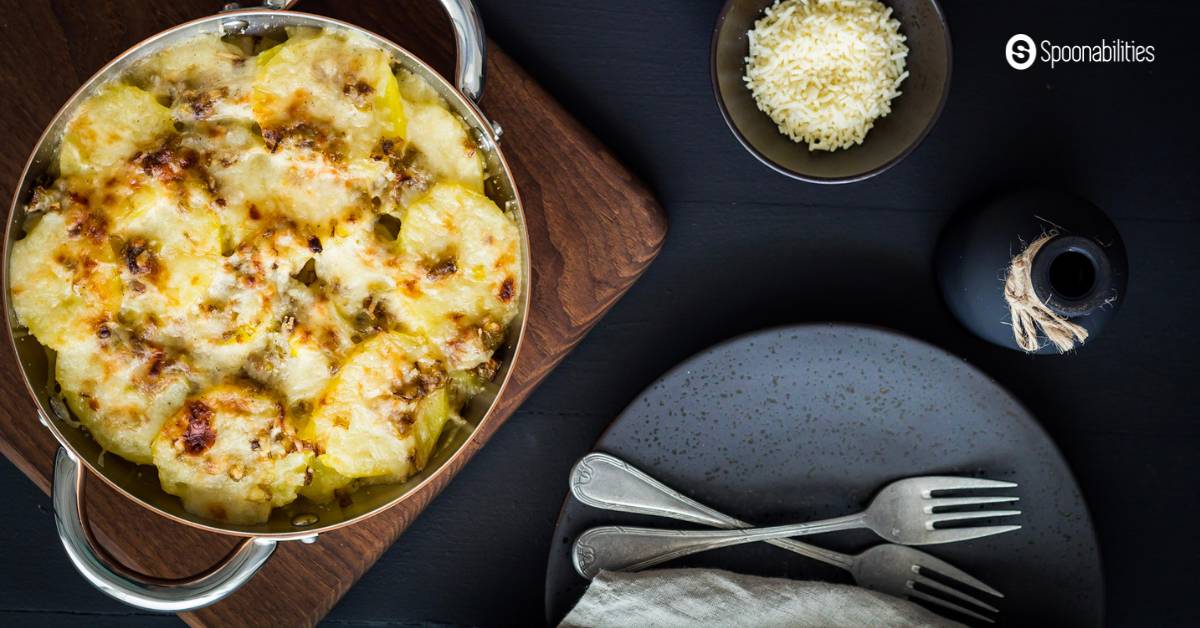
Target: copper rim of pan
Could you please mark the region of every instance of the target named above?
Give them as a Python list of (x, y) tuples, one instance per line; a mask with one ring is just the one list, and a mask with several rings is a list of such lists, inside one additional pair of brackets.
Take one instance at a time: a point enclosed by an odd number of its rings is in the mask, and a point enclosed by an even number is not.
[[(103, 66), (75, 92), (49, 122), (30, 153), (14, 193), (4, 233), (1, 301), (10, 318), (5, 328), (9, 349), (19, 357), (14, 332), (17, 325), (9, 297), (9, 262), (11, 238), (24, 206), (23, 192), (31, 178), (43, 173), (34, 169), (36, 158), (43, 146), (53, 139), (51, 132), (61, 120), (71, 115), (84, 97), (113, 67), (147, 53), (149, 45), (169, 36), (192, 30), (199, 32), (201, 26), (221, 23), (229, 19), (262, 17), (279, 22), (278, 26), (301, 25), (330, 26), (362, 34), (383, 45), (392, 54), (425, 71), (425, 75), (439, 82), (438, 91), (470, 113), (467, 123), (486, 138), (494, 136), (494, 129), (478, 106), (422, 59), (389, 39), (366, 29), (340, 20), (303, 12), (267, 9), (247, 9), (226, 12), (190, 21), (160, 32), (134, 45)], [(441, 476), (462, 464), (462, 458), (485, 426), (494, 420), (494, 411), (509, 385), (524, 344), (532, 287), (529, 239), (523, 204), (510, 167), (498, 143), (494, 140), (486, 140), (485, 151), (493, 153), (498, 164), (497, 172), (507, 178), (516, 207), (511, 213), (516, 217), (521, 237), (522, 254), (523, 292), (516, 321), (508, 330), (512, 347), (503, 377), (488, 407), (462, 444), (429, 475), (398, 496), (364, 513), (344, 520), (291, 532), (258, 532), (233, 529), (184, 518), (148, 503), (97, 469), (95, 463), (75, 450), (52, 419), (43, 422), (61, 446), (69, 451), (84, 464), (89, 472), (117, 492), (150, 511), (183, 525), (223, 535), (287, 540), (310, 537), (357, 523), (386, 511), (415, 495)], [(53, 415), (52, 411), (43, 407), (23, 363), (18, 357), (17, 362), (26, 391), (40, 414)]]

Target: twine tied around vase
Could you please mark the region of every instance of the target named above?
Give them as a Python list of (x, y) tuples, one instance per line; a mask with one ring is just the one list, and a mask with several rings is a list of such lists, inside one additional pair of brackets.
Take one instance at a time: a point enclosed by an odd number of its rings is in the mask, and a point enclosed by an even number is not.
[(1086, 329), (1058, 314), (1045, 305), (1037, 295), (1033, 286), (1032, 273), (1033, 260), (1044, 245), (1059, 234), (1056, 230), (1051, 230), (1037, 238), (1012, 260), (1006, 276), (1004, 295), (1009, 306), (1014, 336), (1018, 346), (1029, 353), (1040, 349), (1039, 331), (1056, 346), (1060, 353), (1065, 353), (1086, 340), (1089, 334)]

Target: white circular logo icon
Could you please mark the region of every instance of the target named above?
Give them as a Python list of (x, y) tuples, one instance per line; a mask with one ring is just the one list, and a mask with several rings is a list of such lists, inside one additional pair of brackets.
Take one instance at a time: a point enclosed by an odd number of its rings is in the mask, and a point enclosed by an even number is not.
[(1025, 70), (1032, 66), (1036, 59), (1035, 50), (1035, 42), (1030, 36), (1023, 34), (1016, 34), (1009, 39), (1006, 45), (1005, 53), (1008, 64), (1016, 70)]

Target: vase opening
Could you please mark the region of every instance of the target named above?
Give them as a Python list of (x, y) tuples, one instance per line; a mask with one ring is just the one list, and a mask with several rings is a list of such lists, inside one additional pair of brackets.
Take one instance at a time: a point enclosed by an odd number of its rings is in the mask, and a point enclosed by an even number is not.
[(1087, 315), (1104, 305), (1109, 296), (1112, 283), (1112, 270), (1108, 257), (1102, 246), (1094, 240), (1079, 236), (1058, 236), (1046, 243), (1034, 258), (1031, 275), (1036, 294), (1043, 303), (1061, 316), (1070, 317)]
[(1049, 269), (1049, 280), (1051, 289), (1058, 294), (1069, 299), (1077, 299), (1085, 297), (1092, 291), (1095, 285), (1096, 273), (1096, 265), (1091, 258), (1081, 252), (1073, 250), (1069, 250), (1060, 254), (1051, 261)]

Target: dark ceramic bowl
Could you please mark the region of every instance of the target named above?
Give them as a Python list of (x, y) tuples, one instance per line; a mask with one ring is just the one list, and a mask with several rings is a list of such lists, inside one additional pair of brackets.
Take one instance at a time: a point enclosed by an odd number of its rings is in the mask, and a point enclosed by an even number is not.
[(776, 124), (758, 108), (743, 79), (748, 48), (748, 32), (775, 0), (729, 0), (721, 11), (714, 31), (711, 54), (711, 73), (715, 95), (724, 118), (736, 137), (749, 152), (769, 167), (790, 177), (816, 183), (844, 183), (862, 180), (882, 172), (897, 163), (914, 150), (931, 130), (943, 107), (949, 91), (951, 71), (951, 42), (945, 18), (936, 0), (883, 0), (899, 22), (909, 50), (905, 66), (910, 75), (899, 88), (902, 94), (893, 101), (891, 114), (877, 120), (861, 145), (835, 151), (810, 151), (806, 145), (795, 143), (780, 132)]

